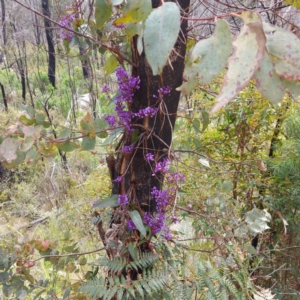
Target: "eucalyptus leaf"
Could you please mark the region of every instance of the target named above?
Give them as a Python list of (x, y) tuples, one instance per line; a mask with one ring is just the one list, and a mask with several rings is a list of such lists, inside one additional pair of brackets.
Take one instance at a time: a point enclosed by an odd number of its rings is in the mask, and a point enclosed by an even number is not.
[(95, 13), (96, 25), (98, 29), (101, 29), (105, 23), (109, 20), (112, 14), (113, 13), (111, 4), (110, 4), (105, 0), (96, 0), (95, 5)]
[(223, 85), (221, 91), (211, 112), (215, 112), (228, 103), (244, 88), (247, 86), (262, 61), (265, 50), (266, 42), (266, 38), (263, 30), (261, 18), (258, 13), (251, 11), (241, 13), (240, 17), (244, 20), (244, 25), (233, 44), (234, 48), (234, 53), (230, 58), (228, 64), (228, 70), (225, 76)]
[(127, 3), (123, 16), (122, 16), (114, 21), (113, 25), (118, 25), (130, 23), (137, 23), (141, 21), (146, 19), (150, 13), (152, 9), (152, 4), (151, 0), (127, 0)]
[(144, 37), (144, 44), (146, 56), (147, 60), (150, 65), (152, 69), (153, 75), (159, 75), (162, 71), (174, 46), (177, 39), (180, 28), (180, 12), (179, 8), (177, 4), (172, 2), (164, 2), (164, 4), (153, 10), (146, 20), (145, 22)]
[(96, 140), (95, 138), (90, 138), (88, 135), (87, 137), (83, 137), (81, 145), (81, 149), (84, 150), (88, 151), (89, 150), (93, 150), (95, 148)]

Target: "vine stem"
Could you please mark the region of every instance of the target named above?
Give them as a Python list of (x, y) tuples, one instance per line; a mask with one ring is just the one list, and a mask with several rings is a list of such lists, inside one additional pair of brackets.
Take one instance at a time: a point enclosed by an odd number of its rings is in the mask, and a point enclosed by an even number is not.
[(106, 248), (104, 247), (102, 248), (101, 248), (85, 252), (77, 253), (66, 254), (58, 255), (50, 255), (42, 256), (36, 259), (31, 261), (32, 262), (34, 263), (42, 259), (51, 258), (58, 258), (74, 256), (80, 256), (97, 252), (104, 250), (106, 250)]

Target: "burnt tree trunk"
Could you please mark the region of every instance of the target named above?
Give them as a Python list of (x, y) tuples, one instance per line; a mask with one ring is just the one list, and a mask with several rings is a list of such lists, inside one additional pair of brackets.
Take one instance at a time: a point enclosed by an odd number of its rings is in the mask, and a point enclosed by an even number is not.
[(48, 19), (49, 18), (50, 20), (51, 16), (50, 10), (49, 8), (49, 4), (48, 0), (42, 0), (42, 7), (43, 15), (48, 18), (44, 18), (45, 31), (48, 47), (48, 76), (49, 80), (53, 87), (55, 87), (55, 66), (56, 68), (55, 51), (53, 37), (53, 30), (51, 26), (51, 22)]
[(5, 1), (3, 0), (1, 0), (1, 8), (2, 14), (1, 18), (2, 20), (2, 32), (3, 44), (6, 45), (7, 41), (6, 23), (5, 20), (6, 22), (6, 16), (5, 5)]
[[(140, 88), (134, 93), (131, 109), (134, 114), (140, 109), (150, 106), (160, 108), (155, 118), (146, 117), (133, 122), (135, 128), (138, 128), (139, 141), (143, 141), (131, 155), (120, 153), (117, 158), (114, 174), (114, 178), (124, 175), (124, 180), (120, 183), (114, 183), (113, 188), (113, 194), (125, 194), (129, 189), (133, 189), (136, 197), (139, 201), (143, 210), (152, 213), (156, 211), (156, 205), (155, 201), (150, 194), (152, 187), (162, 190), (163, 179), (163, 175), (153, 176), (152, 166), (145, 159), (145, 153), (152, 153), (156, 161), (160, 161), (164, 158), (168, 158), (168, 152), (172, 141), (172, 137), (180, 95), (176, 88), (180, 86), (183, 80), (184, 60), (186, 49), (187, 21), (182, 21), (181, 26), (180, 34), (174, 47), (174, 51), (170, 54), (170, 59), (165, 66), (161, 75), (153, 76), (151, 68), (148, 63), (144, 51), (140, 56), (137, 50), (137, 37), (134, 37), (132, 42), (133, 56), (133, 61), (137, 67), (133, 67), (131, 75), (140, 77)], [(153, 96), (158, 94), (158, 89), (166, 86), (170, 87), (171, 92), (163, 97), (163, 102)], [(124, 133), (121, 146), (133, 144), (132, 135)], [(182, 9), (187, 14), (190, 2), (189, 0), (180, 0), (176, 2)], [(152, 0), (152, 6), (155, 8), (161, 5), (161, 0)]]
[(8, 105), (6, 96), (4, 87), (2, 83), (0, 83), (0, 86), (3, 99), (5, 110), (7, 113), (8, 111)]

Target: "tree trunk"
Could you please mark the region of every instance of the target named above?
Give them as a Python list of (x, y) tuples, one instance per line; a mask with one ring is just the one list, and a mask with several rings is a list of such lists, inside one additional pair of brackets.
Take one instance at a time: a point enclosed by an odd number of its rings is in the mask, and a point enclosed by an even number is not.
[[(55, 52), (53, 38), (53, 31), (51, 27), (51, 22), (45, 18), (44, 21), (46, 37), (48, 45), (48, 59), (49, 57), (48, 64), (48, 76), (49, 80), (53, 87), (55, 87), (55, 67), (56, 63), (55, 58)], [(51, 14), (50, 12), (48, 0), (42, 0), (42, 7), (43, 15), (49, 18), (51, 18)]]
[[(134, 190), (135, 195), (141, 205), (143, 210), (152, 213), (156, 211), (156, 204), (150, 193), (152, 188), (162, 189), (163, 179), (163, 175), (152, 176), (154, 166), (144, 159), (146, 153), (152, 153), (156, 161), (160, 161), (164, 158), (169, 158), (168, 153), (172, 140), (172, 134), (175, 122), (180, 95), (175, 89), (181, 85), (183, 80), (184, 60), (186, 49), (187, 21), (182, 21), (180, 33), (171, 55), (169, 61), (165, 66), (161, 75), (153, 76), (151, 68), (146, 59), (144, 51), (140, 56), (137, 50), (137, 36), (132, 40), (133, 56), (133, 62), (138, 66), (133, 68), (132, 75), (140, 77), (140, 89), (135, 92), (131, 108), (133, 113), (149, 106), (154, 106), (160, 108), (155, 118), (144, 117), (143, 119), (135, 120), (134, 125), (138, 130), (138, 136), (142, 139), (142, 143), (137, 148), (130, 156), (120, 152), (117, 158), (114, 174), (114, 178), (124, 175), (124, 180), (120, 183), (114, 183), (113, 190), (113, 194), (125, 194), (130, 188)], [(163, 97), (163, 102), (153, 96), (158, 94), (158, 89), (166, 86), (170, 87), (171, 92)], [(132, 144), (132, 134), (124, 133), (120, 147)], [(187, 14), (190, 2), (189, 0), (180, 0), (177, 2), (181, 7)], [(161, 0), (152, 0), (153, 9), (161, 5)], [(124, 172), (129, 167), (125, 175)]]
[(3, 44), (6, 45), (7, 41), (6, 24), (5, 20), (6, 18), (5, 4), (4, 0), (1, 0), (1, 4), (2, 18), (2, 30)]
[[(90, 68), (89, 59), (85, 60), (81, 60), (83, 76), (84, 79), (89, 79), (90, 75), (89, 77)], [(79, 45), (79, 48), (80, 56), (83, 56), (84, 54), (84, 49), (83, 47)]]
[(7, 113), (8, 111), (8, 105), (6, 96), (4, 87), (2, 83), (0, 83), (0, 86), (3, 99), (5, 110)]

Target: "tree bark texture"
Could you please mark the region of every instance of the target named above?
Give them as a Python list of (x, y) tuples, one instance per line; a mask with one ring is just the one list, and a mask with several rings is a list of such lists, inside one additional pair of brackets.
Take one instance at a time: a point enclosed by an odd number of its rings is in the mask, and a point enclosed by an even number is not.
[(5, 110), (7, 113), (8, 111), (8, 105), (6, 96), (4, 87), (2, 83), (0, 83), (0, 86), (3, 99)]
[(2, 32), (3, 44), (5, 45), (7, 44), (7, 40), (6, 23), (6, 17), (5, 4), (5, 0), (1, 0), (1, 5), (2, 17), (1, 15), (2, 21)]
[[(55, 51), (53, 39), (53, 31), (51, 26), (51, 22), (46, 19), (44, 19), (45, 30), (48, 47), (48, 59), (49, 57), (48, 66), (48, 76), (49, 80), (53, 87), (55, 87), (55, 70), (56, 64), (55, 55)], [(50, 14), (49, 4), (48, 0), (42, 0), (42, 7), (43, 15), (49, 18), (51, 18), (51, 12)]]
[[(131, 155), (120, 153), (117, 158), (114, 174), (114, 179), (118, 176), (124, 176), (124, 180), (120, 183), (114, 183), (113, 190), (113, 194), (123, 194), (132, 190), (136, 199), (140, 202), (143, 211), (152, 212), (156, 212), (156, 204), (150, 193), (152, 188), (162, 189), (163, 179), (163, 175), (152, 176), (154, 166), (145, 160), (145, 154), (151, 152), (154, 156), (156, 161), (160, 161), (164, 158), (169, 158), (169, 148), (172, 141), (172, 137), (180, 95), (180, 93), (175, 89), (183, 83), (184, 60), (186, 49), (187, 21), (182, 20), (181, 27), (179, 36), (168, 61), (164, 67), (161, 75), (153, 76), (151, 67), (148, 63), (144, 51), (140, 56), (137, 50), (137, 37), (134, 37), (132, 43), (133, 57), (133, 61), (136, 65), (132, 70), (132, 75), (140, 78), (140, 88), (134, 93), (131, 109), (134, 114), (141, 109), (150, 106), (159, 108), (157, 115), (153, 118), (147, 117), (133, 121), (134, 127), (138, 129), (138, 142), (135, 143), (136, 148)], [(170, 94), (165, 95), (161, 101), (152, 95), (158, 95), (158, 89), (169, 86), (171, 90)], [(118, 151), (125, 145), (132, 145), (132, 135), (125, 133)], [(190, 3), (190, 0), (180, 0), (176, 2), (187, 15)], [(161, 1), (153, 0), (151, 5), (155, 8), (161, 5)]]

